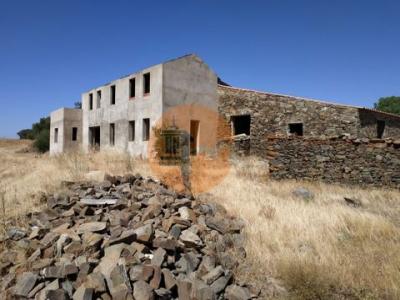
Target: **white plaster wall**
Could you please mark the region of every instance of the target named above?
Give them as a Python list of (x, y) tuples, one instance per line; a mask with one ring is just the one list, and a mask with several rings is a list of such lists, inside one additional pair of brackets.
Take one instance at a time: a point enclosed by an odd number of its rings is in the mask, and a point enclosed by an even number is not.
[[(82, 95), (83, 119), (82, 125), (83, 139), (83, 148), (87, 151), (89, 148), (89, 127), (94, 126), (101, 126), (101, 143), (100, 147), (102, 150), (109, 149), (114, 149), (118, 151), (126, 151), (136, 156), (141, 156), (146, 157), (147, 153), (147, 142), (143, 141), (142, 132), (142, 120), (149, 117), (151, 127), (161, 117), (162, 109), (162, 65), (156, 65), (131, 75), (114, 81), (104, 86), (92, 90)], [(143, 74), (150, 73), (150, 77), (151, 89), (148, 95), (143, 95)], [(128, 141), (129, 137), (129, 121), (135, 120), (135, 141)], [(111, 147), (109, 133), (110, 123), (115, 123), (115, 145)], [(135, 79), (135, 98), (129, 99), (129, 80), (134, 77)], [(116, 85), (116, 98), (115, 105), (110, 105), (111, 85)], [(101, 108), (97, 108), (96, 103), (98, 90), (102, 90)], [(93, 110), (89, 110), (89, 94), (93, 92)]]
[[(53, 111), (50, 115), (50, 140), (49, 144), (50, 150), (50, 155), (54, 155), (63, 152), (64, 148), (63, 144), (64, 142), (63, 136), (64, 132), (64, 108), (62, 108), (55, 111)], [(55, 128), (58, 128), (58, 141), (56, 144), (55, 141)]]

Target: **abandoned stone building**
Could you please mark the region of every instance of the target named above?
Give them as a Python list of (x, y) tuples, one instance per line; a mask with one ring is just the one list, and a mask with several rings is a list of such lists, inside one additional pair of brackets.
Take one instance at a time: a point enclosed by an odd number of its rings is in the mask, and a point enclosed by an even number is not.
[[(71, 109), (63, 108), (51, 113), (50, 153), (55, 154), (70, 150), (106, 149), (111, 148), (127, 152), (135, 156), (146, 157), (151, 129), (164, 114), (175, 107), (185, 105), (189, 108), (180, 113), (186, 114), (185, 123), (180, 126), (191, 135), (191, 154), (201, 153), (202, 145), (216, 130), (217, 124), (210, 126), (207, 116), (190, 109), (191, 105), (200, 105), (214, 111), (225, 119), (231, 125), (231, 134), (241, 149), (245, 148), (247, 154), (254, 154), (274, 160), (269, 154), (271, 137), (291, 139), (294, 135), (303, 139), (328, 140), (343, 136), (366, 140), (397, 141), (400, 137), (400, 116), (371, 109), (347, 105), (335, 104), (322, 101), (250, 90), (232, 87), (222, 81), (198, 56), (191, 54), (156, 65), (90, 90), (81, 95), (82, 109)], [(323, 173), (322, 169), (314, 172)], [(214, 133), (215, 144), (217, 139)]]
[[(51, 113), (51, 131), (50, 150), (51, 154), (78, 149), (87, 150), (92, 147), (105, 148), (111, 147), (129, 152), (134, 155), (146, 156), (146, 147), (152, 126), (170, 108), (184, 104), (200, 104), (218, 112), (231, 123), (233, 136), (243, 134), (249, 137), (252, 149), (257, 149), (267, 135), (294, 135), (316, 137), (329, 137), (347, 134), (356, 137), (381, 138), (400, 137), (400, 116), (365, 108), (336, 104), (296, 97), (260, 92), (232, 87), (222, 82), (212, 70), (196, 55), (188, 55), (156, 65), (90, 90), (81, 95), (82, 109), (74, 109), (62, 108)], [(191, 125), (198, 127), (195, 133), (187, 123), (189, 132), (200, 135), (202, 123), (208, 123), (199, 116), (193, 115)], [(197, 139), (201, 145), (201, 137)]]

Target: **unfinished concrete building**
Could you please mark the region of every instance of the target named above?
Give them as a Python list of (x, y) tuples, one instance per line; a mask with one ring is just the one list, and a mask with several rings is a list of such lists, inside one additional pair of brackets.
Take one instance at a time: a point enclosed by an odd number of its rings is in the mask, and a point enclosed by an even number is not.
[[(220, 80), (214, 72), (196, 55), (192, 54), (153, 66), (111, 82), (82, 94), (82, 109), (60, 109), (51, 114), (50, 154), (55, 154), (65, 151), (79, 149), (84, 150), (113, 148), (146, 158), (149, 138), (152, 126), (170, 109), (183, 104), (189, 105), (199, 104), (217, 112), (231, 124), (232, 135), (246, 138), (252, 153), (257, 154), (265, 150), (263, 144), (267, 135), (291, 136), (328, 137), (343, 135), (358, 137), (377, 138), (400, 138), (400, 116), (360, 107), (333, 104), (321, 101), (236, 88), (229, 86)], [(204, 139), (209, 137), (211, 129), (201, 130), (208, 121), (204, 115), (197, 115), (188, 108), (185, 128), (198, 143), (195, 147), (199, 149)], [(190, 151), (193, 155), (199, 151)]]

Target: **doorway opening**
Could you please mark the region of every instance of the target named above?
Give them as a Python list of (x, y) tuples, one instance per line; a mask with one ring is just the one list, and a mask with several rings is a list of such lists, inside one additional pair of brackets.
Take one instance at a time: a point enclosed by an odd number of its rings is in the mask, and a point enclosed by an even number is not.
[(191, 120), (190, 123), (190, 151), (191, 155), (197, 155), (199, 152), (199, 121), (197, 120)]
[(96, 126), (92, 127), (89, 127), (89, 139), (90, 145), (93, 149), (98, 150), (100, 149), (100, 126)]
[(377, 120), (377, 138), (382, 139), (384, 134), (385, 128), (385, 126), (386, 124), (384, 120)]

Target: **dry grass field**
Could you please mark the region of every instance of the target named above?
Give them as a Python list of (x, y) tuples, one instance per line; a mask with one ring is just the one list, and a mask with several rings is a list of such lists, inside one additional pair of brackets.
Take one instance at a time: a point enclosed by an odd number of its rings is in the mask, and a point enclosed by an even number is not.
[[(280, 290), (279, 297), (294, 299), (400, 299), (400, 192), (396, 191), (346, 187), (316, 183), (285, 181), (278, 182), (269, 180), (256, 161), (250, 158), (234, 165), (227, 177), (209, 193), (232, 214), (240, 217), (246, 222), (247, 258), (238, 270), (239, 274), (273, 293)], [(114, 153), (69, 154), (54, 158), (20, 150), (29, 148), (29, 141), (0, 140), (0, 193), (2, 221), (13, 219), (18, 221), (18, 215), (41, 208), (40, 193), (60, 191), (62, 180), (80, 180), (89, 170), (102, 170), (115, 174), (131, 172), (151, 175), (151, 170), (144, 161), (134, 160), (128, 156)], [(292, 191), (298, 187), (304, 187), (313, 192), (315, 198), (307, 200), (293, 196)], [(344, 197), (359, 199), (362, 203), (362, 207), (352, 207), (346, 204)]]

